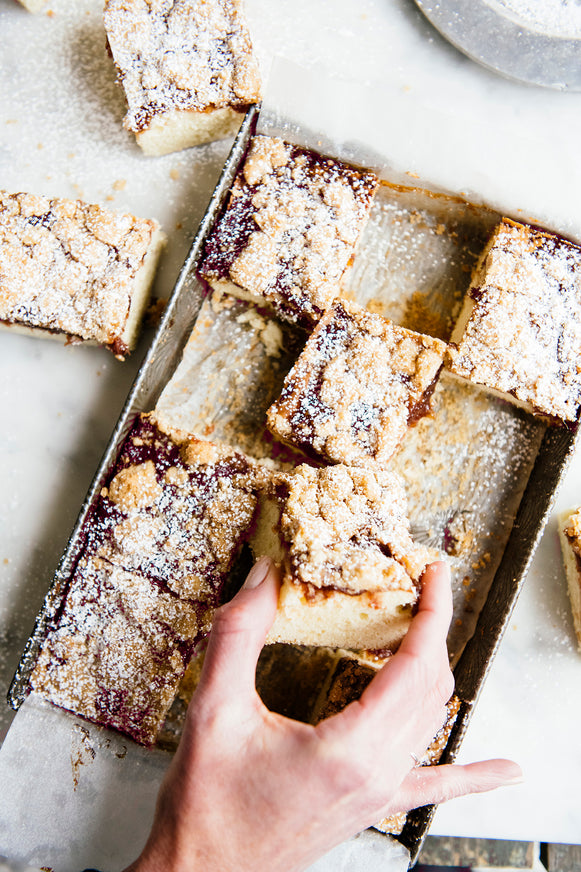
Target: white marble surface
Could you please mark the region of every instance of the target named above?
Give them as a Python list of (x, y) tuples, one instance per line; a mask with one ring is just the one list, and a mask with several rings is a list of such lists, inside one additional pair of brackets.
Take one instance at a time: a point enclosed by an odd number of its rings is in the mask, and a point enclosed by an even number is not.
[[(469, 62), (432, 31), (410, 0), (250, 0), (246, 3), (260, 61), (266, 71), (274, 53), (340, 78), (355, 80), (372, 98), (378, 128), (388, 132), (382, 146), (397, 170), (419, 172), (443, 187), (466, 192), (542, 220), (581, 238), (581, 171), (577, 155), (581, 134), (581, 96), (538, 90), (503, 80)], [(171, 240), (159, 274), (158, 291), (170, 290), (229, 148), (226, 142), (152, 160), (143, 157), (122, 129), (123, 102), (114, 85), (112, 66), (105, 54), (99, 0), (52, 0), (53, 16), (30, 16), (11, 0), (0, 0), (0, 184), (3, 188), (75, 196), (160, 218)], [(91, 480), (151, 335), (146, 334), (135, 357), (123, 365), (102, 350), (73, 347), (1, 333), (0, 348), (0, 683), (6, 688)], [(545, 535), (463, 745), (462, 758), (511, 755), (524, 766), (527, 784), (497, 794), (457, 801), (438, 811), (432, 833), (576, 842), (581, 832), (581, 809), (569, 787), (581, 774), (579, 741), (581, 656), (576, 651), (553, 520)], [(581, 501), (581, 460), (577, 456), (562, 490), (558, 506)], [(13, 715), (1, 705), (0, 725), (3, 736)], [(353, 107), (346, 99), (346, 117)]]

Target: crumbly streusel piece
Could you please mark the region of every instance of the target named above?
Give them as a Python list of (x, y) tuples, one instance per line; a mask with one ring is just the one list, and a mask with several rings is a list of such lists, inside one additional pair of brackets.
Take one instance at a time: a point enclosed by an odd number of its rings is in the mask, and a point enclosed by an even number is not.
[(374, 173), (357, 169), (339, 161), (293, 145), (275, 137), (255, 136), (245, 161), (233, 185), (227, 207), (207, 243), (199, 273), (214, 287), (260, 304), (270, 304), (282, 317), (308, 326), (317, 320), (339, 294), (339, 283), (352, 258), (356, 243), (367, 220), (372, 200), (378, 181)]
[(429, 400), (442, 366), (446, 345), (437, 339), (407, 330), (348, 301), (338, 300), (319, 322), (297, 362), (286, 378), (280, 398), (268, 410), (267, 423), (270, 430), (284, 442), (333, 462), (356, 463), (372, 458), (384, 464), (395, 452), (409, 427), (429, 411)]
[(136, 571), (159, 582), (181, 597), (216, 605), (240, 544), (253, 519), (257, 501), (255, 490), (255, 468), (244, 456), (228, 448), (198, 439), (181, 431), (163, 428), (153, 415), (141, 415), (128, 436), (111, 478), (102, 493), (87, 528), (88, 543), (97, 553), (129, 571)]
[(560, 540), (568, 586), (569, 595), (573, 616), (574, 626), (581, 651), (581, 507), (574, 509), (570, 509), (561, 513), (558, 518)]
[(229, 136), (236, 131), (247, 108), (260, 100), (261, 88), (258, 66), (254, 57), (241, 0), (107, 0), (104, 15), (108, 41), (128, 105), (124, 126), (135, 134), (138, 143), (147, 155), (160, 155)]
[[(284, 571), (277, 616), (268, 641), (360, 649), (390, 649), (397, 646), (407, 631), (423, 570), (432, 558), (432, 552), (411, 540), (404, 492), (399, 478), (385, 470), (370, 470), (339, 465), (318, 469), (302, 464), (291, 474), (274, 478), (274, 490), (281, 514), (276, 530), (281, 541), (275, 542), (274, 557), (282, 546)], [(269, 552), (268, 537), (255, 537), (259, 544), (257, 552)], [(265, 521), (275, 539), (275, 525), (267, 514)]]
[(118, 729), (144, 744), (154, 744), (192, 653), (194, 641), (204, 627), (204, 617), (193, 604), (162, 590), (159, 585), (137, 572), (131, 572), (95, 556), (87, 556), (80, 561), (71, 580), (62, 612), (44, 641), (31, 681), (31, 688), (53, 703), (105, 726)]
[(87, 341), (106, 346), (121, 360), (134, 348), (164, 239), (157, 222), (125, 214), (111, 212), (98, 206), (61, 198), (52, 199), (25, 193), (11, 194), (0, 192), (0, 324), (26, 332), (32, 331), (72, 341)]
[(450, 369), (453, 373), (516, 402), (528, 410), (565, 421), (573, 421), (577, 418), (581, 402), (581, 248), (555, 235), (505, 219), (498, 226), (478, 263), (452, 340)]

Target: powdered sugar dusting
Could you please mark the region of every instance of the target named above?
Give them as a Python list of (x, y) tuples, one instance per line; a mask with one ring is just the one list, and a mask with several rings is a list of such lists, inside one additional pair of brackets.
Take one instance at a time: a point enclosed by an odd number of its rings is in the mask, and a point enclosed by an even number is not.
[(471, 637), (513, 524), (516, 511), (546, 428), (545, 424), (509, 403), (452, 378), (444, 372), (432, 398), (433, 416), (424, 418), (410, 432), (392, 462), (394, 469), (405, 481), (413, 534), (423, 541), (442, 550), (451, 564), (454, 590), (454, 616), (449, 635), (449, 646), (453, 662), (457, 661), (467, 640)]
[(575, 421), (581, 404), (581, 366), (578, 361), (581, 344), (581, 248), (556, 237), (505, 219), (496, 230), (473, 278), (469, 293), (467, 313), (469, 319), (462, 336), (456, 339), (458, 347), (453, 356), (452, 371), (486, 387), (511, 395), (534, 410), (559, 419)]
[(105, 24), (111, 49), (128, 102), (128, 112), (124, 123), (128, 129), (137, 132), (147, 127), (153, 117), (172, 109), (204, 111), (210, 108), (233, 106), (243, 109), (260, 98), (260, 83), (258, 70), (239, 0), (217, 0), (201, 3), (190, 0), (156, 0), (155, 4), (142, 0), (108, 0), (105, 11)]
[(340, 465), (317, 469), (302, 464), (288, 479), (288, 494), (282, 505), (281, 532), (288, 545), (292, 579), (319, 589), (329, 588), (352, 594), (390, 590), (415, 591), (415, 585), (431, 555), (425, 547), (415, 544), (410, 537), (405, 494), (402, 483), (396, 475), (384, 470), (367, 470)]
[(295, 366), (286, 379), (281, 396), (267, 413), (268, 426), (279, 438), (308, 452), (313, 452), (332, 462), (354, 463), (372, 459), (385, 464), (403, 439), (410, 424), (429, 411), (429, 394), (441, 368), (446, 345), (438, 340), (408, 331), (348, 301), (338, 301), (323, 317)]
[(261, 298), (289, 320), (309, 324), (316, 321), (339, 293), (339, 284), (367, 218), (377, 179), (373, 173), (360, 171), (339, 162), (291, 145), (276, 137), (257, 136), (252, 141), (246, 161), (234, 184), (228, 208), (218, 223), (206, 247), (200, 273), (211, 283), (227, 280), (232, 283), (254, 299)]
[(128, 320), (137, 277), (159, 226), (153, 221), (141, 220), (127, 214), (113, 213), (98, 206), (64, 199), (51, 199), (30, 194), (9, 195), (0, 193), (0, 321), (41, 328), (110, 346), (119, 353), (126, 351), (123, 334)]

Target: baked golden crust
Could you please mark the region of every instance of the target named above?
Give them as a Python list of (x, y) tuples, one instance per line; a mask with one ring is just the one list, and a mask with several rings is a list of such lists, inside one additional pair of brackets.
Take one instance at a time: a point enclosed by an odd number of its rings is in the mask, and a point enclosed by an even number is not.
[(366, 222), (378, 180), (374, 174), (293, 145), (275, 137), (257, 136), (252, 139), (247, 157), (233, 185), (227, 208), (207, 243), (199, 273), (215, 288), (221, 288), (241, 297), (272, 306), (282, 317), (308, 326), (315, 322), (339, 294), (340, 281), (352, 257), (357, 240)]
[[(122, 358), (133, 346), (137, 334), (129, 324), (136, 313), (132, 309), (135, 298), (141, 296), (139, 318), (146, 303), (149, 289), (140, 287), (140, 279), (147, 267), (150, 254), (157, 260), (160, 248), (161, 236), (157, 222), (106, 210), (99, 206), (62, 198), (51, 198), (24, 193), (12, 194), (0, 191), (0, 320), (6, 324), (64, 334), (72, 339), (91, 341), (108, 347)], [(154, 269), (148, 270), (150, 285)]]
[(581, 405), (581, 366), (579, 355), (581, 344), (581, 248), (559, 237), (505, 218), (497, 227), (475, 270), (459, 323), (452, 338), (450, 369), (453, 373), (518, 402), (529, 410), (565, 421), (575, 421)]
[(270, 430), (284, 442), (333, 462), (356, 463), (372, 459), (383, 464), (394, 454), (410, 425), (429, 412), (429, 400), (443, 362), (446, 346), (440, 340), (407, 330), (349, 301), (338, 300), (319, 322), (297, 362), (285, 380), (281, 396), (268, 410), (267, 423)]
[[(109, 44), (128, 105), (125, 127), (139, 136), (159, 123), (167, 125), (164, 134), (169, 145), (158, 142), (150, 153), (160, 154), (230, 134), (248, 106), (259, 101), (261, 88), (260, 77), (243, 11), (241, 0), (112, 0), (105, 4), (104, 19)], [(190, 142), (171, 143), (174, 134), (184, 121), (191, 124)], [(218, 118), (217, 126), (207, 121), (213, 115)]]

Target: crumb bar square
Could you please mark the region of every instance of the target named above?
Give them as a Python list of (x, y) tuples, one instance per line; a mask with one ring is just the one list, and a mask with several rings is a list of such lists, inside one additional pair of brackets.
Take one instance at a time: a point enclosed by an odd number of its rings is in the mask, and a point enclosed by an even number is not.
[(311, 327), (339, 294), (341, 278), (352, 260), (356, 243), (367, 220), (378, 180), (374, 174), (286, 142), (279, 138), (259, 135), (253, 138), (245, 161), (234, 182), (226, 209), (206, 244), (199, 273), (211, 286), (263, 305), (268, 303), (282, 318)]
[(128, 106), (124, 127), (135, 134), (137, 142), (147, 155), (161, 155), (232, 135), (238, 129), (245, 110), (261, 98), (261, 83), (241, 0), (163, 0), (153, 3), (146, 0), (106, 0), (104, 20), (109, 45)]
[(203, 626), (203, 618), (193, 604), (170, 594), (153, 581), (136, 572), (130, 572), (91, 554), (80, 561), (72, 578), (58, 623), (47, 635), (31, 679), (31, 688), (53, 703), (105, 726), (112, 727), (129, 735), (142, 744), (154, 744)]
[(450, 372), (511, 400), (530, 411), (561, 421), (576, 421), (581, 403), (581, 248), (555, 235), (504, 218), (492, 236), (476, 267), (460, 318), (452, 336)]
[(292, 473), (274, 475), (273, 486), (281, 511), (278, 531), (284, 555), (284, 572), (277, 616), (269, 635), (269, 641), (357, 649), (394, 649), (407, 631), (421, 575), (433, 556), (432, 552), (413, 541), (410, 534), (405, 495), (400, 479), (386, 470), (357, 468), (338, 465), (319, 469), (303, 464)]
[(31, 687), (54, 703), (102, 724), (121, 730), (144, 744), (154, 743), (196, 644), (209, 632), (214, 608), (218, 606), (235, 556), (253, 518), (257, 500), (254, 465), (238, 452), (165, 427), (152, 414), (140, 416), (128, 435), (110, 477), (83, 527), (84, 547), (70, 579), (63, 604), (44, 639)]
[(371, 459), (383, 464), (394, 454), (410, 426), (429, 411), (429, 401), (443, 363), (446, 345), (440, 340), (407, 330), (346, 300), (338, 300), (317, 325), (298, 360), (286, 378), (281, 395), (267, 412), (267, 426), (275, 436), (309, 454), (332, 462), (355, 463)]
[(134, 348), (164, 239), (157, 222), (125, 214), (111, 212), (98, 206), (61, 198), (51, 198), (24, 193), (12, 194), (0, 191), (0, 323), (13, 329), (55, 336), (69, 342), (86, 341), (106, 346), (121, 360)]
[(581, 507), (561, 512), (558, 518), (559, 535), (568, 587), (569, 597), (573, 616), (574, 626), (580, 650), (581, 650)]

